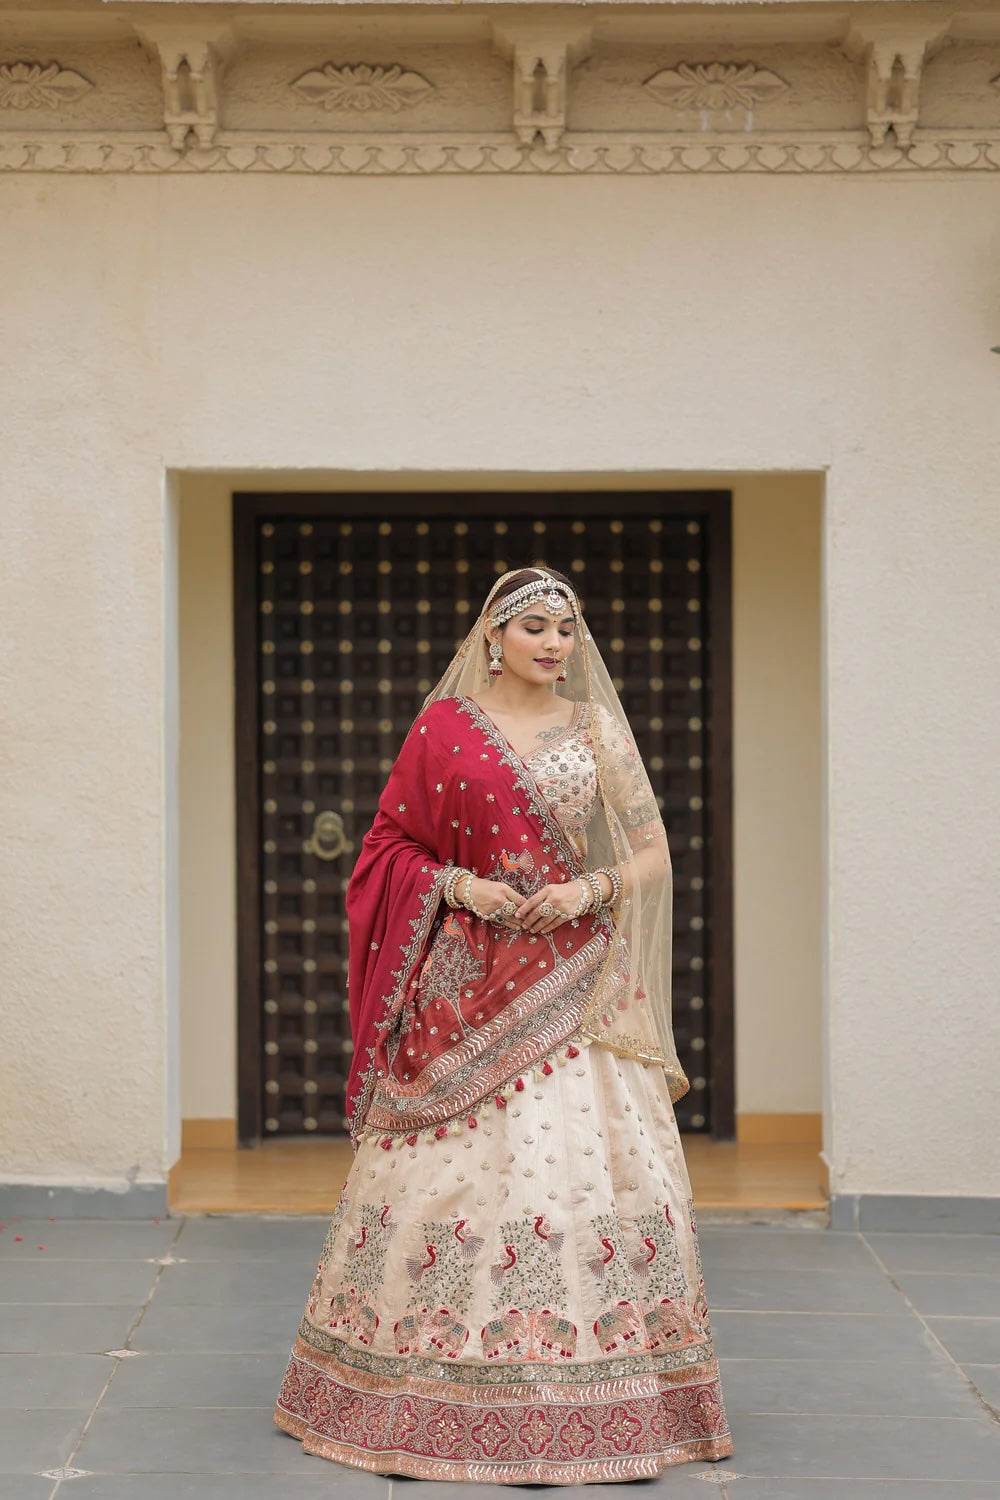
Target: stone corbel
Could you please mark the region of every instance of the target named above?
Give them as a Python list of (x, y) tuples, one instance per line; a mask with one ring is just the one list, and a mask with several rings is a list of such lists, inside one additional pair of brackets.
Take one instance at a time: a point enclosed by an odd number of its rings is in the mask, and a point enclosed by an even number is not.
[(938, 46), (948, 30), (950, 16), (932, 6), (923, 17), (906, 20), (857, 19), (851, 23), (845, 45), (850, 56), (863, 58), (867, 70), (866, 91), (866, 122), (873, 148), (886, 144), (891, 133), (897, 146), (905, 148), (910, 145), (919, 119), (920, 91), (924, 63)]
[(512, 126), (519, 143), (532, 147), (540, 142), (550, 151), (558, 148), (566, 128), (570, 69), (589, 55), (592, 26), (577, 23), (563, 24), (536, 22), (528, 16), (493, 24), (494, 43), (501, 54), (513, 62), (513, 109)]
[(144, 42), (156, 51), (161, 63), (164, 107), (164, 125), (170, 145), (179, 152), (193, 146), (206, 147), (213, 144), (219, 125), (219, 95), (222, 72), (234, 49), (233, 33), (229, 27), (199, 28), (166, 23), (137, 26), (136, 30)]

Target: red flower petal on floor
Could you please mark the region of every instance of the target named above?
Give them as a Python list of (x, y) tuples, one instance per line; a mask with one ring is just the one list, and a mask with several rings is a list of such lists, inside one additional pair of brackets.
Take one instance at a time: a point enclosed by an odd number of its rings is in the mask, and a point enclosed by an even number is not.
[(37, 1248), (38, 1250), (43, 1251), (46, 1249), (46, 1245), (38, 1245)]
[(18, 1242), (22, 1241), (23, 1237), (24, 1236), (18, 1235), (17, 1234), (14, 1238), (16, 1242)]

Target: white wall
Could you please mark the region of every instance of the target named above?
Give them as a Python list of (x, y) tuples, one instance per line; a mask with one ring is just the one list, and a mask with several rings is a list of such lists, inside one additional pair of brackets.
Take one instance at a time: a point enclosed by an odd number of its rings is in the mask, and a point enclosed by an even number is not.
[(168, 1164), (164, 1068), (164, 469), (283, 468), (556, 472), (828, 470), (824, 527), (829, 1065), (827, 1147), (838, 1192), (1000, 1193), (1000, 1162), (983, 1126), (995, 1104), (998, 843), (995, 561), (1000, 543), (996, 343), (1000, 263), (995, 253), (995, 184), (986, 178), (321, 179), (20, 177), (2, 182), (3, 348), (16, 351), (5, 401), (4, 679), (5, 741), (1, 1026), (15, 1059), (0, 1091), (0, 1170), (38, 1180), (161, 1178)]
[(230, 489), (223, 478), (187, 475), (180, 484), (180, 657), (181, 667), (179, 816), (181, 829), (180, 852), (181, 1049), (180, 1080), (182, 1118), (235, 1118), (237, 1085), (236, 946), (236, 860), (232, 534)]
[[(819, 660), (821, 495), (818, 475), (727, 476), (733, 494), (734, 778), (734, 959), (737, 1026), (736, 1087), (739, 1112), (816, 1112), (820, 1111), (821, 829)], [(182, 1105), (184, 1118), (234, 1118), (236, 1110), (236, 971), (231, 496), (234, 489), (255, 487), (254, 475), (188, 474), (181, 481), (181, 799)], [(619, 487), (717, 487), (714, 475), (632, 476), (617, 481)], [(394, 484), (406, 490), (442, 484), (425, 476), (395, 475)], [(343, 475), (331, 474), (324, 481), (312, 474), (307, 488), (344, 489)], [(302, 478), (270, 476), (268, 490), (302, 487)], [(477, 477), (450, 474), (443, 483), (455, 489), (474, 487)], [(370, 474), (353, 487), (381, 488), (390, 481)], [(574, 477), (573, 485), (599, 484), (593, 475)]]
[(820, 556), (822, 497), (818, 476), (783, 475), (742, 476), (735, 486), (733, 512), (734, 881), (737, 1109), (741, 1114), (821, 1111), (822, 981), (822, 768), (820, 678)]

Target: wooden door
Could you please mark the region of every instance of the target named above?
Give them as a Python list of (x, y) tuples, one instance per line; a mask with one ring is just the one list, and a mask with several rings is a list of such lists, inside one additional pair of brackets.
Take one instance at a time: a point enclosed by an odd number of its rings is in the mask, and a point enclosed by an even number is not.
[(663, 812), (674, 865), (674, 1026), (681, 1060), (693, 1086), (676, 1108), (681, 1129), (731, 1137), (734, 1127), (732, 1018), (730, 496), (720, 492), (589, 494), (235, 496), (239, 898), (239, 1125), (241, 1142), (299, 1134), (337, 1135), (345, 1133), (344, 1094), (352, 1050), (346, 992), (347, 929), (342, 900), (355, 856), (402, 738), (500, 572), (540, 559), (579, 580), (585, 611), (626, 706)]

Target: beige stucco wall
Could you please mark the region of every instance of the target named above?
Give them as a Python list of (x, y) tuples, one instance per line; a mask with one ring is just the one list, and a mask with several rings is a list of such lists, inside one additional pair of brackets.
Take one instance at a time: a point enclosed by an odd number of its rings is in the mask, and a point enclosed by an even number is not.
[(993, 583), (1000, 539), (996, 343), (1000, 277), (995, 238), (996, 185), (985, 177), (324, 180), (239, 177), (21, 177), (0, 184), (3, 344), (17, 355), (5, 381), (3, 604), (6, 617), (0, 1024), (6, 1043), (0, 1092), (0, 1172), (33, 1180), (161, 1180), (171, 1160), (180, 1099), (165, 1066), (178, 930), (168, 898), (175, 785), (164, 682), (171, 662), (167, 470), (302, 468), (557, 472), (826, 470), (824, 537), (826, 1146), (837, 1191), (1000, 1193), (996, 1137), (982, 1127), (996, 1109), (999, 807), (993, 770), (1000, 712), (992, 682), (1000, 638)]
[[(733, 489), (734, 789), (735, 986), (737, 1017), (737, 1105), (740, 1112), (810, 1112), (821, 1110), (821, 812), (819, 548), (822, 498), (819, 476), (735, 474), (725, 481)], [(236, 483), (226, 474), (184, 475), (180, 486), (181, 800), (181, 1107), (184, 1118), (233, 1118), (236, 1110), (236, 978), (231, 495)], [(672, 482), (669, 475), (623, 478), (623, 487)], [(713, 487), (714, 475), (685, 475), (686, 487)], [(427, 478), (395, 475), (396, 487), (420, 489)], [(449, 475), (445, 483), (455, 488), (474, 485), (476, 476)], [(268, 488), (296, 488), (302, 481), (274, 475)], [(328, 491), (344, 487), (342, 476), (328, 476)], [(363, 482), (374, 488), (390, 481), (371, 475)], [(597, 484), (593, 475), (575, 483)]]

